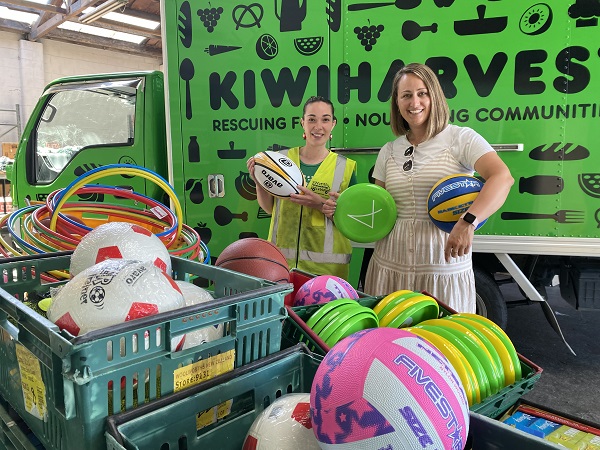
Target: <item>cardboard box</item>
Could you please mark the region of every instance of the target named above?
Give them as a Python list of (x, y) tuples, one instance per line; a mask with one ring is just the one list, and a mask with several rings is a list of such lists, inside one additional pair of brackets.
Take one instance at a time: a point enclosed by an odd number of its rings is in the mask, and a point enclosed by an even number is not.
[(14, 159), (16, 154), (18, 143), (2, 143), (2, 155), (7, 157), (11, 159)]

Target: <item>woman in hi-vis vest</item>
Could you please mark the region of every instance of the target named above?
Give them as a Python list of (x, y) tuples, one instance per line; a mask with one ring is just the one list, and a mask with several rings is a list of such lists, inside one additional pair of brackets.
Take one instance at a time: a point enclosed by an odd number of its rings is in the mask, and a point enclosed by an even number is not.
[[(333, 103), (322, 97), (310, 97), (305, 104), (301, 123), (304, 133), (305, 145), (281, 151), (298, 165), (306, 180), (306, 187), (298, 186), (303, 194), (294, 194), (288, 199), (274, 197), (257, 183), (257, 199), (261, 208), (271, 215), (271, 220), (268, 240), (276, 245), (286, 257), (290, 268), (296, 268), (315, 275), (335, 275), (347, 280), (349, 273), (349, 266), (352, 250), (350, 241), (339, 232), (333, 221), (337, 198), (342, 191), (356, 183), (356, 162), (330, 151), (327, 146), (336, 122)], [(247, 160), (248, 171), (254, 180), (254, 157)]]

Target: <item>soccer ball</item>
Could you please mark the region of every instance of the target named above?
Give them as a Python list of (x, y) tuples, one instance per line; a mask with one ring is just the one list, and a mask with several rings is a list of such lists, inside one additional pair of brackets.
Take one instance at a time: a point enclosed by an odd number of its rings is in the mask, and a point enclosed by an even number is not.
[[(223, 323), (220, 324), (212, 325), (187, 333), (183, 349), (186, 349), (200, 345), (223, 337)], [(214, 300), (213, 296), (206, 290), (186, 281), (176, 280), (175, 282), (181, 291), (187, 307), (188, 306), (196, 305)]]
[(408, 450), (427, 448), (443, 450), (464, 449), (469, 427), (469, 408), (465, 392), (456, 371), (441, 352), (422, 338), (406, 330), (384, 327), (360, 331), (344, 339), (333, 346), (318, 367), (312, 384), (310, 401), (313, 429), (322, 449), (367, 450), (387, 449)]
[[(74, 277), (55, 294), (47, 314), (51, 321), (74, 336), (82, 335), (90, 331), (99, 329), (144, 317), (184, 307), (185, 303), (182, 293), (173, 279), (151, 263), (121, 259), (110, 259), (101, 262), (85, 270)], [(182, 349), (185, 337), (185, 335), (175, 338), (173, 348)]]
[(310, 394), (300, 393), (298, 394), (287, 394), (277, 399), (260, 414), (254, 421), (246, 436), (242, 450), (321, 450), (312, 430), (312, 425), (310, 415)]
[(171, 274), (171, 262), (168, 250), (162, 241), (155, 235), (144, 227), (126, 222), (108, 222), (95, 228), (83, 237), (72, 254), (70, 266), (70, 274), (76, 275), (86, 269), (106, 259), (127, 259), (152, 262), (156, 266), (168, 274)]
[(305, 306), (326, 303), (330, 301), (342, 298), (357, 299), (359, 298), (358, 294), (354, 288), (345, 280), (339, 277), (331, 275), (320, 275), (309, 280), (298, 289), (294, 298), (293, 306)]

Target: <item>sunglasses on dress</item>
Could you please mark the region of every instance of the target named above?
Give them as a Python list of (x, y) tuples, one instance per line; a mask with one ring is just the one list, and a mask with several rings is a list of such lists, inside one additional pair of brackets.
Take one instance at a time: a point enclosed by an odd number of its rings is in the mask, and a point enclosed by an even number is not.
[(414, 152), (414, 148), (415, 147), (411, 146), (404, 151), (404, 156), (409, 158), (411, 159), (406, 160), (403, 165), (403, 170), (405, 171), (409, 171), (411, 170), (413, 166), (413, 162), (412, 157)]

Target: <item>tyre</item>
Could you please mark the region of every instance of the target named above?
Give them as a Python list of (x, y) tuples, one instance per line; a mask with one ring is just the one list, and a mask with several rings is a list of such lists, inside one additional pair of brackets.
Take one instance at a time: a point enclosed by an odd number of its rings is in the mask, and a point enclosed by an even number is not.
[(475, 283), (476, 291), (476, 310), (477, 314), (487, 317), (498, 325), (503, 329), (506, 329), (508, 319), (507, 314), (507, 307), (502, 293), (493, 277), (487, 272), (478, 268), (474, 268)]

